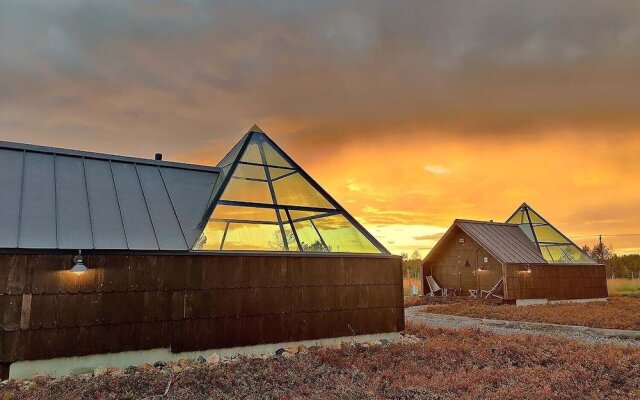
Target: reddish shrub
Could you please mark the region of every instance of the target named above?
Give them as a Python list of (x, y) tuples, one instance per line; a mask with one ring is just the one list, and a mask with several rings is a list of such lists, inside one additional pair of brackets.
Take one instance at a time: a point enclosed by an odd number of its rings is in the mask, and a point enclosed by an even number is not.
[(522, 307), (510, 305), (502, 305), (498, 306), (484, 304), (477, 302), (466, 302), (447, 305), (431, 306), (423, 308), (424, 312), (432, 313), (504, 320), (525, 321), (587, 326), (601, 328), (640, 330), (640, 299), (625, 297), (612, 297), (606, 302), (576, 303), (545, 305), (538, 305)]
[(424, 339), (414, 344), (396, 343), (383, 347), (344, 346), (340, 349), (312, 348), (308, 352), (291, 358), (245, 359), (233, 364), (193, 364), (170, 377), (169, 372), (143, 371), (118, 376), (106, 375), (91, 378), (69, 377), (49, 381), (41, 385), (26, 385), (13, 381), (0, 387), (0, 398), (27, 399), (47, 399), (60, 398), (81, 399), (146, 398), (164, 393), (170, 378), (172, 383), (166, 399), (240, 398), (311, 398), (334, 399), (343, 398), (366, 399), (398, 398), (403, 399), (502, 399), (506, 398), (529, 399), (550, 399), (597, 398), (626, 399), (640, 397), (640, 348), (609, 345), (588, 345), (564, 339), (524, 335), (498, 335), (476, 330), (447, 330), (431, 328), (424, 325), (407, 323), (408, 332)]

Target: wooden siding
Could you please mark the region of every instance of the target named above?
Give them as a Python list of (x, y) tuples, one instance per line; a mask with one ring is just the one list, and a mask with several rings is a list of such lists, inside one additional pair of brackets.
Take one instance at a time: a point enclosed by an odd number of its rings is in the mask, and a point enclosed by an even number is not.
[(559, 265), (547, 264), (549, 265), (531, 266), (532, 273), (523, 272), (526, 267), (519, 265), (507, 265), (506, 270), (506, 299), (512, 300), (521, 299), (537, 299), (560, 300), (571, 299), (604, 298), (608, 297), (605, 265)]
[[(476, 242), (460, 229), (456, 227), (452, 235), (438, 247), (437, 253), (430, 257), (431, 261), (423, 266), (423, 276), (432, 275), (441, 287), (456, 291), (457, 294), (467, 296), (469, 289), (479, 289), (490, 290), (501, 277), (505, 276), (504, 295), (505, 300), (528, 299), (566, 300), (570, 299), (603, 298), (608, 297), (605, 268), (603, 265), (565, 265), (555, 264), (531, 265), (532, 273), (525, 273), (526, 265), (508, 265), (504, 266), (489, 254)], [(485, 269), (479, 273), (477, 283), (475, 274), (476, 260)], [(486, 255), (489, 259), (489, 263), (485, 264), (481, 261)], [(468, 259), (472, 267), (464, 267)], [(459, 243), (460, 238), (464, 238), (464, 243)]]
[(187, 255), (138, 255), (94, 254), (85, 256), (85, 263), (90, 269), (86, 274), (76, 275), (67, 270), (72, 264), (73, 255), (51, 254), (21, 254), (17, 255), (0, 255), (0, 362), (8, 362), (169, 347), (177, 352), (333, 337), (402, 331), (404, 326), (401, 261), (399, 257), (359, 256), (333, 256), (209, 254)]
[[(501, 263), (493, 257), (469, 236), (460, 229), (456, 227), (453, 235), (442, 245), (433, 261), (426, 264), (423, 269), (425, 276), (432, 275), (440, 286), (451, 291), (455, 290), (457, 294), (467, 296), (472, 289), (490, 290), (503, 275)], [(477, 273), (477, 266), (481, 266), (483, 270)], [(484, 257), (488, 257), (488, 263), (484, 263)], [(464, 239), (464, 243), (459, 243), (460, 238)], [(471, 266), (466, 266), (467, 260)]]

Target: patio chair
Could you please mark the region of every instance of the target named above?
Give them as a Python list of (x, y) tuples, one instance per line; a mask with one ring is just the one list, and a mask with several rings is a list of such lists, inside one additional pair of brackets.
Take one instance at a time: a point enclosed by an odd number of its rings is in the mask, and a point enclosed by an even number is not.
[(491, 297), (495, 297), (503, 300), (503, 296), (496, 294), (497, 292), (501, 287), (503, 283), (504, 278), (500, 278), (502, 279), (498, 280), (491, 290), (481, 290), (481, 294), (480, 292), (481, 297), (487, 299)]
[(436, 292), (440, 292), (441, 296), (447, 296), (447, 289), (444, 289), (439, 286), (433, 278), (432, 276), (427, 276), (426, 279), (428, 287), (429, 287), (430, 292), (426, 295), (434, 297)]

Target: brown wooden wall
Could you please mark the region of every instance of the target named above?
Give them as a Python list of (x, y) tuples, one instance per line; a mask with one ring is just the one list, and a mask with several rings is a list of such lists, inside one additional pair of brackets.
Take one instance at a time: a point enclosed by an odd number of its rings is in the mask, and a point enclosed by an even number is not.
[[(454, 233), (439, 248), (435, 260), (424, 265), (423, 272), (424, 276), (432, 275), (439, 285), (450, 290), (455, 289), (459, 295), (469, 296), (468, 289), (490, 290), (503, 275), (502, 265), (468, 235), (457, 227)], [(476, 275), (477, 266), (482, 266), (483, 271)], [(485, 255), (488, 259), (488, 263), (483, 263)], [(464, 244), (459, 243), (460, 238), (464, 238)], [(425, 282), (425, 292), (429, 290)], [(470, 266), (465, 266), (468, 259)]]
[(193, 255), (86, 255), (84, 263), (91, 269), (83, 275), (75, 275), (67, 270), (72, 264), (72, 255), (0, 255), (0, 362), (6, 362), (169, 347), (178, 352), (353, 335), (403, 331), (404, 323), (401, 262), (399, 257), (346, 256), (238, 255), (203, 254)]
[(531, 266), (532, 273), (524, 273), (525, 267), (517, 265), (508, 265), (506, 269), (506, 299), (542, 299), (555, 300), (597, 298), (604, 298), (608, 297), (605, 266), (601, 265), (535, 265)]

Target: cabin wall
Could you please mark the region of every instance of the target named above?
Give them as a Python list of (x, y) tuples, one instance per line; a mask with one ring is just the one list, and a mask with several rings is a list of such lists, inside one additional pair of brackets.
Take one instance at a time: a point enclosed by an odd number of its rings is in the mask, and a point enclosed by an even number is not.
[[(469, 290), (490, 290), (503, 275), (502, 264), (491, 255), (468, 235), (456, 227), (454, 233), (439, 249), (434, 259), (423, 266), (423, 280), (431, 274), (441, 288), (447, 288), (450, 295), (455, 291), (456, 295), (469, 296)], [(429, 291), (425, 280), (424, 284), (425, 292)], [(488, 257), (488, 262), (484, 264), (484, 257)], [(478, 266), (482, 267), (482, 271), (477, 272)], [(464, 239), (464, 243), (459, 243), (459, 239)], [(468, 261), (471, 266), (466, 266)]]
[(404, 326), (401, 259), (397, 257), (367, 256), (328, 256), (220, 254), (150, 255), (89, 254), (84, 257), (89, 271), (78, 276), (70, 271), (73, 255), (55, 254), (0, 254), (0, 366), (17, 361), (162, 348), (177, 352), (402, 331)]
[(558, 300), (608, 298), (605, 265), (558, 265), (548, 264), (546, 265), (531, 265), (531, 273), (526, 273), (526, 267), (518, 265), (506, 265), (506, 286), (505, 299), (513, 300), (522, 299), (537, 299)]

